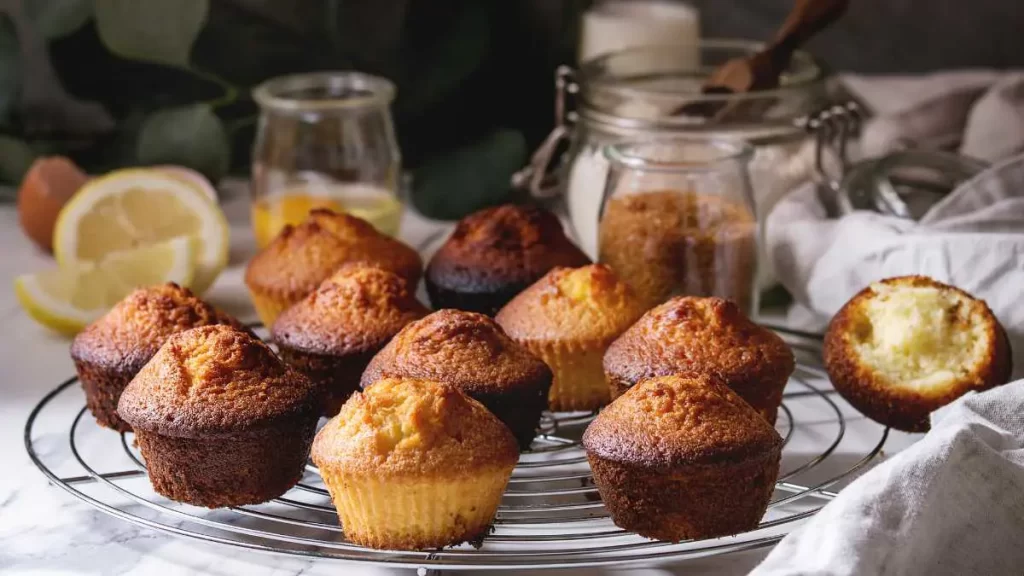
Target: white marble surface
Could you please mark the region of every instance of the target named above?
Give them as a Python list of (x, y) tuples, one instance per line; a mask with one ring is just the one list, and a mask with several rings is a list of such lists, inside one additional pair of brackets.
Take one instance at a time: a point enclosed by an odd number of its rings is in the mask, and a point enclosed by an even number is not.
[[(1, 205), (0, 210), (0, 273), (0, 456), (0, 572), (6, 575), (23, 574), (248, 574), (258, 576), (285, 574), (412, 574), (410, 570), (383, 570), (333, 562), (259, 553), (167, 535), (113, 518), (75, 499), (46, 481), (29, 459), (22, 441), (27, 414), (43, 395), (74, 372), (67, 350), (68, 340), (48, 332), (31, 321), (19, 308), (12, 290), (13, 276), (54, 265), (50, 257), (34, 249), (19, 230), (13, 205)], [(244, 196), (228, 202), (226, 210), (234, 227), (231, 265), (208, 294), (210, 300), (248, 321), (255, 318), (241, 285), (241, 267), (252, 251)], [(664, 568), (672, 573), (701, 574), (744, 574), (766, 554), (763, 550), (709, 559)], [(56, 427), (36, 439), (40, 449), (66, 452), (67, 432)], [(423, 240), (438, 227), (408, 220), (406, 228), (413, 242)], [(635, 570), (631, 573), (665, 574), (670, 572), (659, 570)], [(907, 438), (896, 438), (895, 446), (906, 444)], [(892, 438), (886, 450), (895, 448)]]

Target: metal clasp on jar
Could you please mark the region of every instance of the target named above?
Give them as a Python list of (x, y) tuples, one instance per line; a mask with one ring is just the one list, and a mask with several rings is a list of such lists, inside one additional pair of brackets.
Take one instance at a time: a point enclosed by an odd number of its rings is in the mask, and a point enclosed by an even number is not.
[(575, 79), (575, 69), (562, 64), (555, 71), (555, 126), (531, 157), (529, 164), (512, 175), (511, 183), (514, 188), (528, 191), (534, 198), (545, 199), (555, 197), (559, 192), (557, 169), (560, 158), (558, 151), (562, 143), (570, 138), (576, 119), (574, 99), (579, 92), (579, 85)]

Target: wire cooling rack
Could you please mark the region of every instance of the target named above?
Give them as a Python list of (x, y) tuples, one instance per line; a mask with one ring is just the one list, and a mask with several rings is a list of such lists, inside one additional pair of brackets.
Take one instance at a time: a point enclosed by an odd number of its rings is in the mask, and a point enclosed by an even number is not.
[[(836, 490), (860, 474), (882, 450), (890, 430), (875, 425), (868, 426), (869, 441), (850, 442), (849, 410), (836, 401), (823, 371), (817, 366), (814, 341), (799, 333), (781, 332), (797, 354), (798, 366), (785, 391), (777, 428), (785, 441), (781, 471), (769, 509), (757, 529), (736, 536), (671, 544), (645, 539), (614, 526), (598, 496), (579, 439), (593, 413), (544, 414), (541, 429), (530, 450), (523, 453), (505, 493), (492, 530), (478, 549), (467, 544), (433, 551), (376, 551), (347, 542), (317, 469), (309, 464), (300, 483), (280, 498), (261, 505), (212, 510), (176, 503), (155, 493), (148, 482), (143, 461), (130, 436), (98, 427), (86, 409), (76, 377), (66, 380), (45, 396), (29, 415), (25, 430), (25, 445), (32, 460), (53, 484), (113, 517), (167, 533), (259, 551), (426, 570), (489, 569), (547, 569), (606, 565), (657, 564), (769, 546), (837, 495)], [(851, 452), (850, 443), (870, 448)]]

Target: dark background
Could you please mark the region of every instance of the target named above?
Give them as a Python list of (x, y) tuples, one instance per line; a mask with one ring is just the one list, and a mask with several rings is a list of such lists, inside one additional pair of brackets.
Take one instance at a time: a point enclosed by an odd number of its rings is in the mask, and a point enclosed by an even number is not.
[[(30, 7), (90, 6), (91, 0), (0, 0), (0, 13), (11, 15), (1, 47), (0, 82), (17, 101), (0, 113), (0, 181), (16, 183), (34, 155), (64, 153), (93, 173), (136, 164), (177, 163), (196, 168), (215, 181), (229, 172), (243, 177), (248, 170), (258, 111), (250, 96), (251, 87), (272, 76), (305, 71), (355, 69), (388, 77), (399, 86), (393, 109), (405, 166), (413, 172), (414, 201), (425, 214), (449, 218), (507, 197), (509, 178), (553, 127), (553, 70), (560, 64), (575, 63), (578, 16), (592, 2), (575, 0), (209, 0), (202, 27), (191, 44), (187, 66), (176, 66), (110, 53), (91, 17), (60, 35), (42, 38)], [(846, 17), (808, 46), (832, 70), (865, 73), (915, 73), (968, 67), (1024, 68), (1024, 0), (852, 0)], [(690, 0), (700, 10), (703, 37), (770, 39), (794, 0)], [(146, 154), (140, 152), (139, 133), (157, 117), (190, 118), (192, 123), (164, 121)], [(182, 3), (137, 0), (154, 11), (181, 10)], [(165, 31), (158, 14), (147, 21), (155, 33)], [(139, 31), (131, 20), (120, 21), (128, 31)]]

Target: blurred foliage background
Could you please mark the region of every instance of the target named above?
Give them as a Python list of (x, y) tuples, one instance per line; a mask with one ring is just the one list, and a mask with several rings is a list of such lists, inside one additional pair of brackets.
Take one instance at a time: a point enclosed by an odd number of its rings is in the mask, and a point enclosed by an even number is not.
[(475, 207), (497, 201), (507, 193), (510, 174), (526, 162), (528, 151), (543, 138), (552, 125), (552, 73), (557, 64), (573, 61), (578, 15), (588, 2), (580, 0), (431, 0), (286, 0), (1, 0), (0, 5), (0, 180), (15, 184), (34, 157), (46, 154), (66, 154), (92, 174), (130, 165), (177, 163), (196, 169), (215, 181), (229, 174), (247, 174), (258, 111), (250, 96), (251, 88), (270, 77), (304, 71), (354, 69), (390, 77), (399, 87), (393, 110), (405, 166), (413, 173), (415, 203), (426, 213), (451, 218)]

